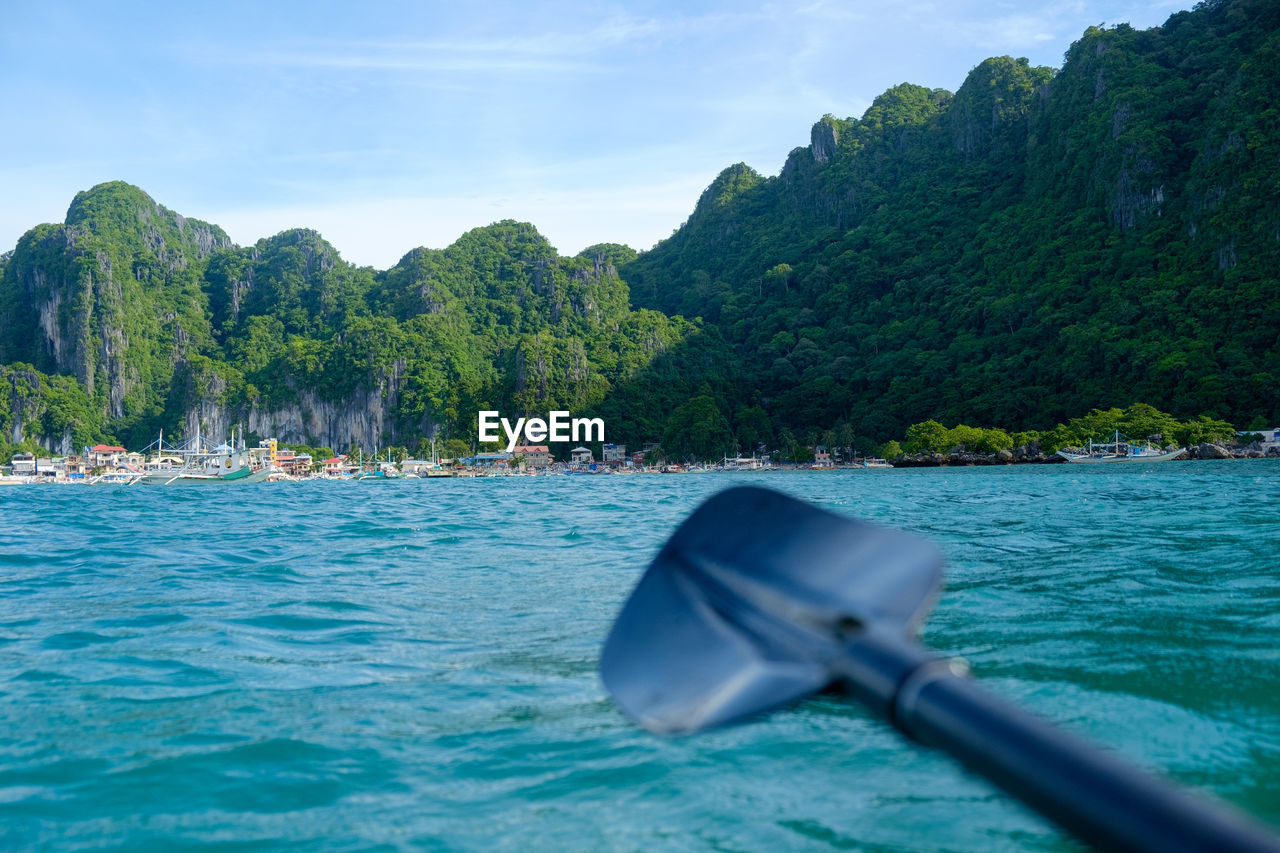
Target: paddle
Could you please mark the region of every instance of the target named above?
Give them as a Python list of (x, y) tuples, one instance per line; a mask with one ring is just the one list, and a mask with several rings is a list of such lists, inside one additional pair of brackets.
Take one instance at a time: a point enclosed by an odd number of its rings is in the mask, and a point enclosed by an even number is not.
[(913, 641), (915, 631), (937, 598), (942, 578), (940, 552), (924, 539), (836, 515), (767, 489), (740, 486), (720, 493), (699, 507), (668, 540), (622, 609), (603, 648), (601, 677), (621, 709), (641, 726), (661, 734), (690, 733), (761, 714), (831, 686), (842, 688), (914, 740), (942, 749), (1088, 843), (1112, 850), (1280, 850), (1280, 840), (1241, 814), (1189, 794), (1126, 765), (1113, 756), (989, 694)]

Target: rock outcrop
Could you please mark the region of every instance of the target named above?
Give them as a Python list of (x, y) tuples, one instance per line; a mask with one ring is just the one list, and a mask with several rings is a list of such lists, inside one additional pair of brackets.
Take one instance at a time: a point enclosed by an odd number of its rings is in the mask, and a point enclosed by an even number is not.
[(811, 132), (811, 152), (814, 160), (818, 163), (825, 163), (835, 156), (838, 143), (838, 136), (835, 120), (830, 116), (826, 116), (813, 125)]
[(1235, 458), (1232, 452), (1222, 445), (1210, 443), (1204, 443), (1196, 446), (1196, 458), (1203, 459), (1228, 459)]

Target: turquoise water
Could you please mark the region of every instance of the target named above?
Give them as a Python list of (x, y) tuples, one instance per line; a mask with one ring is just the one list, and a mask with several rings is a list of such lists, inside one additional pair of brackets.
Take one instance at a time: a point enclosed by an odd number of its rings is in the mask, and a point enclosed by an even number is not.
[(948, 586), (922, 639), (940, 651), (966, 657), (983, 684), (1178, 780), (1280, 823), (1280, 462), (1260, 460), (1088, 468), (1074, 466), (728, 475), (274, 484), (213, 488), (17, 487), (0, 493), (0, 848), (75, 850), (1042, 850), (1073, 849), (1052, 828), (932, 752), (910, 745), (856, 709), (824, 697), (750, 725), (679, 740), (660, 740), (631, 727), (609, 703), (595, 673), (599, 647), (616, 611), (661, 542), (699, 500), (735, 481), (767, 484), (844, 512), (922, 532), (948, 554)]

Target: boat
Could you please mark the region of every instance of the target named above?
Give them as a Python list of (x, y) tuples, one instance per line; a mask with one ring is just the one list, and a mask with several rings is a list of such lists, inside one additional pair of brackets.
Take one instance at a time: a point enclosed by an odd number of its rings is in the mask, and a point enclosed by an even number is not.
[(183, 447), (165, 447), (162, 433), (155, 446), (157, 459), (167, 455), (172, 459), (181, 460), (181, 465), (150, 468), (136, 475), (131, 481), (131, 485), (215, 485), (235, 483), (254, 483), (266, 481), (275, 470), (271, 465), (265, 465), (256, 469), (251, 465), (251, 456), (245, 448), (243, 439), (236, 445), (234, 432), (231, 441), (208, 450), (203, 446), (198, 428), (195, 437)]
[(1065, 449), (1057, 451), (1060, 457), (1071, 463), (1161, 462), (1170, 461), (1186, 453), (1184, 448), (1165, 451), (1147, 444), (1131, 443), (1121, 437), (1117, 430), (1111, 441), (1103, 443), (1094, 443), (1091, 439), (1087, 450), (1083, 452), (1073, 452)]
[(352, 479), (360, 482), (377, 481), (383, 481), (405, 479), (406, 475), (396, 471), (383, 468), (358, 472)]
[(366, 482), (370, 481), (379, 482), (393, 480), (405, 479), (405, 475), (396, 469), (390, 458), (390, 450), (388, 450), (387, 462), (379, 464), (375, 448), (374, 467), (370, 470), (364, 470), (361, 458), (360, 467), (353, 478), (355, 481)]
[(895, 467), (885, 459), (876, 457), (864, 457), (858, 458), (855, 453), (855, 457), (848, 467), (856, 469), (890, 469)]
[(431, 438), (431, 464), (424, 470), (420, 470), (418, 474), (419, 478), (448, 478), (454, 476), (454, 472), (443, 467), (436, 452), (435, 438)]
[(140, 474), (136, 472), (125, 470), (108, 472), (87, 478), (85, 482), (90, 485), (131, 485), (140, 478)]
[(722, 461), (721, 466), (723, 470), (728, 471), (760, 470), (765, 467), (762, 461), (754, 456), (746, 457), (738, 456), (731, 458), (725, 456)]

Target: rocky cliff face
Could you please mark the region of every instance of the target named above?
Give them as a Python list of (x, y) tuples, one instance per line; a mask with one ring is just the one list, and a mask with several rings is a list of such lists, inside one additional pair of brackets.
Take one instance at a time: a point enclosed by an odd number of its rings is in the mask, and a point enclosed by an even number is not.
[(403, 383), (402, 373), (393, 369), (367, 388), (358, 388), (342, 400), (328, 400), (315, 390), (304, 388), (297, 391), (295, 400), (275, 405), (254, 404), (245, 408), (225, 402), (226, 382), (219, 377), (205, 377), (202, 389), (188, 396), (194, 403), (184, 411), (182, 421), (183, 435), (193, 435), (197, 431), (208, 440), (216, 443), (226, 439), (238, 428), (263, 438), (272, 437), (282, 442), (331, 447), (340, 452), (352, 446), (370, 448), (410, 442), (420, 436), (433, 434), (437, 426), (429, 420), (411, 425), (411, 432), (403, 432), (397, 423), (396, 408)]
[(837, 122), (830, 116), (826, 116), (811, 128), (811, 140), (810, 149), (813, 159), (819, 163), (824, 163), (833, 158), (836, 154), (838, 142)]
[(283, 441), (330, 447), (342, 453), (352, 445), (364, 448), (383, 447), (407, 441), (418, 436), (402, 436), (394, 428), (392, 414), (395, 398), (386, 384), (371, 388), (358, 390), (348, 399), (338, 402), (323, 399), (312, 391), (301, 391), (298, 402), (270, 410), (251, 409), (248, 413), (247, 428), (262, 436), (273, 436)]

